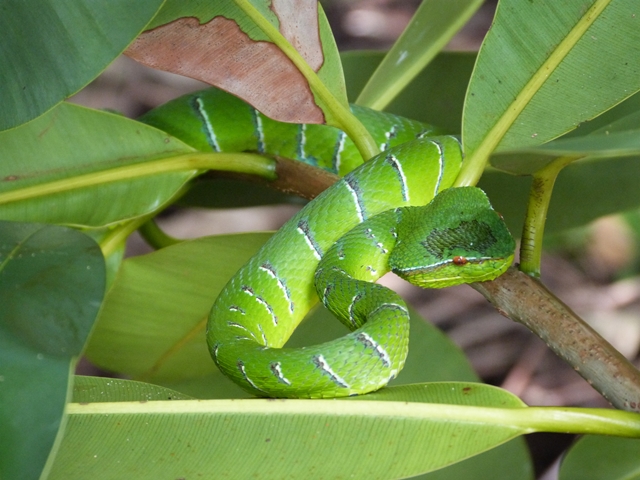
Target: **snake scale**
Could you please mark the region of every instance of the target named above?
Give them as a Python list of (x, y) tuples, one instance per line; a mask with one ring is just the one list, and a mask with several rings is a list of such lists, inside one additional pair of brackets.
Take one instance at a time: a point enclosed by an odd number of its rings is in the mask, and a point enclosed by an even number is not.
[[(352, 110), (379, 143), (382, 153), (364, 163), (352, 142), (340, 131), (329, 126), (285, 124), (270, 120), (239, 99), (217, 89), (209, 89), (174, 100), (147, 113), (141, 120), (165, 131), (202, 151), (252, 151), (295, 159), (339, 173), (343, 177), (292, 217), (225, 286), (212, 307), (207, 328), (207, 339), (211, 355), (221, 371), (246, 390), (257, 396), (306, 398), (337, 397), (367, 393), (383, 387), (402, 370), (408, 350), (409, 316), (407, 306), (396, 293), (373, 282), (390, 271), (418, 286), (432, 288), (490, 280), (504, 272), (512, 262), (515, 244), (499, 214), (493, 210), (484, 192), (474, 187), (451, 188), (462, 164), (460, 143), (452, 136), (434, 136), (435, 130), (429, 125), (352, 105)], [(283, 347), (291, 334), (319, 299), (352, 332), (331, 342), (300, 348)]]

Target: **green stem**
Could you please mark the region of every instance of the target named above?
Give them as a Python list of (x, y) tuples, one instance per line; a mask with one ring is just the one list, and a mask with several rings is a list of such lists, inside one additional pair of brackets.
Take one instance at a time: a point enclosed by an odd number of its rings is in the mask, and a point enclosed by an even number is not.
[(132, 233), (151, 217), (157, 214), (155, 210), (153, 213), (124, 222), (116, 227), (106, 236), (100, 241), (100, 247), (105, 258), (106, 258), (113, 254), (124, 243), (131, 233)]
[(479, 155), (477, 149), (473, 155), (464, 160), (459, 174), (454, 183), (453, 187), (475, 186), (480, 179), (485, 169), (487, 163), (489, 159), (490, 151), (485, 154), (481, 151)]
[(554, 185), (559, 172), (567, 165), (576, 159), (576, 157), (559, 157), (534, 174), (529, 196), (527, 211), (523, 228), (520, 252), (520, 270), (534, 277), (539, 278), (544, 228), (549, 205)]
[(493, 416), (490, 408), (487, 416), (491, 423), (499, 423), (528, 429), (531, 431), (582, 434), (590, 434), (611, 435), (635, 438), (640, 438), (640, 414), (607, 409), (569, 408), (545, 407), (530, 407), (523, 409), (495, 409)]
[(380, 152), (378, 146), (361, 122), (353, 115), (348, 106), (340, 102), (336, 98), (299, 53), (277, 29), (247, 0), (236, 0), (236, 3), (247, 15), (273, 42), (294, 64), (308, 82), (313, 93), (321, 102), (324, 106), (323, 111), (331, 114), (331, 119), (326, 122), (343, 130), (352, 140), (358, 149), (363, 159), (367, 160)]
[(275, 162), (271, 159), (258, 155), (251, 154), (199, 153), (190, 153), (178, 156), (128, 165), (35, 185), (11, 191), (0, 193), (0, 205), (63, 192), (110, 183), (166, 173), (185, 171), (193, 171), (194, 175), (203, 170), (213, 170), (230, 171), (258, 175), (271, 180), (275, 179)]
[(151, 218), (140, 226), (139, 232), (146, 242), (155, 249), (159, 249), (174, 245), (182, 242), (183, 241), (167, 234), (159, 227), (153, 218)]

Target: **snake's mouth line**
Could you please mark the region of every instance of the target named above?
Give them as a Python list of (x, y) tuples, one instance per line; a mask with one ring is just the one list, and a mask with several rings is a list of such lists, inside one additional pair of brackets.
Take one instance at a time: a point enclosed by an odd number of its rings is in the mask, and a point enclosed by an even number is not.
[(413, 275), (431, 272), (435, 271), (445, 266), (452, 265), (461, 266), (470, 264), (479, 265), (490, 260), (503, 260), (495, 257), (464, 257), (465, 262), (463, 263), (458, 259), (461, 258), (457, 256), (452, 258), (443, 260), (439, 262), (427, 265), (415, 266), (404, 268), (394, 268), (393, 272), (400, 275)]

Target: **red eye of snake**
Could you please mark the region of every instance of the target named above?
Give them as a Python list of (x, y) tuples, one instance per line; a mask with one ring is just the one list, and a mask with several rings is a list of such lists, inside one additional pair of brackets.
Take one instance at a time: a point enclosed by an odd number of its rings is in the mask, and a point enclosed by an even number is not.
[(453, 258), (453, 263), (460, 266), (463, 265), (465, 265), (468, 261), (465, 257), (461, 256), (456, 256), (454, 257)]

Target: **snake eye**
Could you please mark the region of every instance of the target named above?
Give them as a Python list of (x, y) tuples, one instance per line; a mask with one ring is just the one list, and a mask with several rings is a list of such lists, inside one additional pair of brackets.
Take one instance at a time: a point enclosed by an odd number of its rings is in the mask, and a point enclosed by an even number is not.
[(468, 261), (465, 257), (461, 256), (454, 256), (452, 260), (455, 265), (459, 265), (460, 266), (464, 265), (468, 263)]

